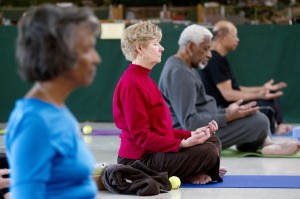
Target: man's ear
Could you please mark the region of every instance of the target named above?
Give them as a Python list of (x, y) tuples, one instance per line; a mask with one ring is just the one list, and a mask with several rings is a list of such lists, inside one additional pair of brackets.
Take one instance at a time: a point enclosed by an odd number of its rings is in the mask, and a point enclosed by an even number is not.
[(190, 42), (188, 43), (186, 48), (188, 52), (192, 52), (194, 50), (195, 46), (196, 45), (192, 42)]
[(192, 50), (193, 46), (193, 42), (189, 42), (187, 45), (187, 48), (190, 50)]
[(224, 42), (225, 41), (226, 43), (227, 35), (227, 34), (223, 35), (220, 35), (220, 37), (218, 39), (219, 42)]

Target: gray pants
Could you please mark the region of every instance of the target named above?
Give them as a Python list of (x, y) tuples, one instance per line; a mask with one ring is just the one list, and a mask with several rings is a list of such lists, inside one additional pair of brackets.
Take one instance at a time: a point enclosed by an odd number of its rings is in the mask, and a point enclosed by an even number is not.
[(269, 126), (269, 121), (267, 117), (262, 113), (258, 112), (258, 113), (252, 115), (244, 118), (233, 121), (227, 124), (227, 126), (218, 130), (216, 134), (220, 139), (222, 143), (222, 149), (225, 149), (234, 145), (236, 145), (238, 150), (242, 151), (255, 152), (260, 147), (261, 147), (266, 137), (271, 134)]
[[(149, 155), (145, 157), (140, 160), (142, 162), (149, 168), (158, 172), (168, 172), (169, 177), (172, 176), (176, 176), (180, 178), (182, 182), (187, 182), (191, 178), (197, 174), (206, 174), (210, 176), (214, 181), (223, 181), (219, 176), (220, 158), (221, 145), (220, 141), (217, 136), (212, 136), (203, 144), (198, 145), (191, 147), (182, 149), (176, 153), (171, 152), (169, 153), (154, 153)], [(118, 164), (132, 164), (135, 160), (125, 158), (118, 156)]]

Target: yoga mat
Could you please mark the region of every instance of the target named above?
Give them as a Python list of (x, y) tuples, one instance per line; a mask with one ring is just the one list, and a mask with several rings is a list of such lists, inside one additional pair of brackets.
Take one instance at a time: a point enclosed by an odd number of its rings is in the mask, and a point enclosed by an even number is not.
[(98, 130), (100, 129), (94, 129), (90, 134), (86, 134), (82, 133), (85, 135), (90, 136), (99, 136), (103, 135), (101, 136), (105, 135), (104, 136), (114, 135), (118, 135), (122, 132), (118, 129), (116, 130), (110, 130), (104, 129)]
[(259, 157), (276, 158), (300, 158), (300, 152), (297, 153), (293, 155), (264, 155), (258, 152), (241, 152), (231, 148), (223, 150), (222, 149), (221, 156), (222, 157), (241, 157), (254, 156)]
[(286, 134), (280, 135), (272, 134), (272, 137), (293, 137), (293, 132), (292, 131)]
[[(118, 129), (114, 130), (108, 129), (95, 129), (91, 132), (93, 133), (87, 134), (85, 135), (96, 135), (94, 136), (101, 135), (118, 135), (122, 132)], [(292, 132), (289, 133), (284, 135), (273, 135), (271, 136), (278, 137), (292, 137)], [(4, 130), (3, 128), (0, 132), (0, 134), (3, 133), (4, 133), (5, 128)]]
[(218, 183), (210, 183), (205, 185), (201, 185), (189, 184), (184, 183), (179, 187), (182, 188), (300, 188), (300, 176), (284, 176), (274, 175), (270, 176), (264, 175), (225, 175), (223, 179), (225, 181)]

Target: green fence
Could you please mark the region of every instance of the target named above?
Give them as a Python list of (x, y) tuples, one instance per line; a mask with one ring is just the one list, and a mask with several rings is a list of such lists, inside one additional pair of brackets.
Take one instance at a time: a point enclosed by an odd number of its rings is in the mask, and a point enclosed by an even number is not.
[[(240, 40), (240, 44), (235, 52), (230, 53), (229, 60), (241, 85), (259, 85), (273, 77), (276, 81), (282, 80), (288, 82), (288, 87), (284, 89), (284, 95), (281, 100), (286, 121), (292, 123), (300, 123), (300, 107), (298, 103), (300, 99), (300, 93), (298, 87), (300, 71), (300, 59), (299, 55), (300, 47), (300, 26), (258, 25), (256, 26), (244, 25), (238, 27)], [(109, 122), (113, 121), (112, 112), (112, 97), (115, 86), (119, 78), (127, 67), (128, 63), (124, 58), (120, 49), (120, 40), (98, 40), (97, 48), (104, 62), (99, 65), (97, 74), (94, 82), (90, 87), (77, 90), (68, 99), (67, 104), (79, 121), (98, 121)], [(21, 81), (16, 71), (17, 65), (15, 59), (15, 41), (17, 33), (16, 27), (12, 26), (0, 26), (0, 122), (6, 122), (10, 112), (14, 105), (14, 101), (24, 95), (31, 85), (25, 83)], [(169, 56), (175, 53), (178, 47), (177, 41), (181, 32), (185, 27), (185, 25), (161, 24), (163, 32), (162, 44), (165, 49), (162, 59), (162, 63), (156, 65), (150, 74), (157, 83), (164, 63)]]

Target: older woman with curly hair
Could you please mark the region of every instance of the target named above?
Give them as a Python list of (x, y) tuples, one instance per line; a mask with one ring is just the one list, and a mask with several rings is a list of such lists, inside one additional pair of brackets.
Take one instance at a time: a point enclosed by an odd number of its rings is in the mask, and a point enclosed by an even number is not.
[(151, 169), (161, 172), (168, 172), (169, 176), (177, 176), (184, 182), (199, 184), (203, 184), (213, 181), (222, 181), (219, 171), (220, 167), (220, 155), (221, 145), (219, 139), (213, 134), (218, 128), (216, 121), (211, 121), (208, 125), (191, 132), (191, 131), (173, 129), (171, 117), (169, 110), (156, 84), (149, 76), (152, 69), (156, 64), (161, 62), (161, 57), (164, 50), (160, 43), (162, 36), (161, 28), (149, 22), (140, 22), (126, 28), (121, 39), (121, 47), (124, 55), (131, 63), (120, 79), (115, 90), (113, 100), (113, 111), (115, 124), (122, 132), (120, 136), (121, 142), (118, 154), (118, 163), (123, 164), (131, 164), (137, 160), (141, 161)]
[(7, 149), (7, 154), (11, 171), (11, 178), (10, 189), (12, 198), (32, 199), (51, 198), (59, 199), (74, 198), (91, 199), (95, 197), (97, 190), (96, 184), (92, 178), (94, 159), (80, 135), (80, 128), (76, 119), (65, 104), (67, 97), (77, 88), (90, 85), (94, 78), (97, 66), (100, 62), (100, 57), (95, 48), (97, 34), (99, 30), (98, 20), (91, 10), (72, 8), (64, 9), (48, 4), (36, 7), (30, 10), (21, 20), (18, 27), (17, 54), (20, 75), (25, 81), (32, 82), (33, 86), (22, 99), (18, 99), (8, 121), (5, 141)]

